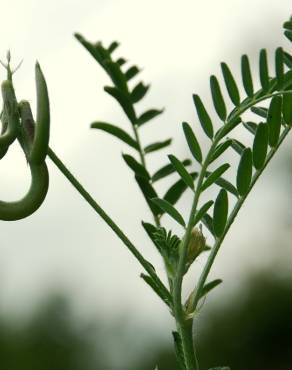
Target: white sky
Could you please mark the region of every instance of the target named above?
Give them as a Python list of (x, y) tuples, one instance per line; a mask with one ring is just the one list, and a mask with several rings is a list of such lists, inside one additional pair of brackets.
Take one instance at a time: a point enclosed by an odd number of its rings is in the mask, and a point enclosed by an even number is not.
[[(35, 104), (34, 70), (35, 59), (39, 60), (47, 80), (51, 104), (51, 146), (100, 203), (162, 272), (162, 264), (140, 228), (140, 220), (150, 220), (150, 216), (130, 172), (121, 159), (121, 152), (129, 149), (110, 137), (89, 129), (89, 124), (96, 119), (119, 124), (126, 128), (128, 124), (116, 103), (103, 92), (103, 86), (110, 83), (103, 71), (72, 35), (77, 31), (92, 41), (102, 40), (106, 43), (118, 39), (122, 44), (116, 53), (143, 67), (142, 80), (151, 82), (152, 88), (141, 108), (166, 107), (165, 114), (143, 129), (143, 144), (170, 136), (175, 136), (173, 151), (179, 158), (188, 155), (179, 123), (184, 120), (196, 124), (191, 94), (200, 93), (206, 102), (210, 101), (208, 77), (211, 73), (219, 74), (219, 62), (225, 60), (238, 78), (240, 55), (245, 53), (249, 54), (255, 66), (258, 48), (267, 47), (272, 53), (279, 44), (288, 47), (282, 36), (281, 25), (291, 14), (291, 1), (222, 0), (218, 1), (132, 1), (128, 0), (78, 1), (1, 1), (0, 54), (3, 60), (9, 47), (15, 64), (24, 57), (24, 63), (14, 78), (18, 99), (26, 98)], [(40, 210), (29, 218), (18, 222), (1, 222), (0, 267), (0, 305), (4, 312), (26, 311), (35, 300), (45, 299), (50, 289), (64, 289), (70, 292), (79, 312), (94, 315), (97, 311), (119, 315), (126, 311), (145, 320), (156, 320), (157, 324), (165, 322), (166, 310), (138, 277), (141, 269), (118, 240), (48, 160), (50, 174), (50, 186), (47, 198)], [(239, 223), (235, 224), (218, 259), (212, 275), (225, 278), (227, 290), (249, 270), (264, 266), (271, 260), (264, 245), (272, 239), (276, 227), (274, 222), (285, 210), (287, 180), (280, 171), (280, 182), (274, 176), (291, 143), (290, 138), (241, 213)], [(10, 151), (0, 165), (1, 186), (0, 191), (1, 199), (14, 199), (22, 195), (29, 182), (28, 171), (21, 152), (16, 149)], [(166, 151), (152, 155), (154, 168), (166, 162)], [(186, 195), (180, 205), (181, 210), (188, 210), (190, 197)], [(0, 73), (1, 79), (5, 78), (4, 68)], [(256, 215), (260, 209), (262, 214), (260, 220)], [(200, 131), (199, 138), (207, 143)], [(258, 251), (254, 255), (255, 243)]]

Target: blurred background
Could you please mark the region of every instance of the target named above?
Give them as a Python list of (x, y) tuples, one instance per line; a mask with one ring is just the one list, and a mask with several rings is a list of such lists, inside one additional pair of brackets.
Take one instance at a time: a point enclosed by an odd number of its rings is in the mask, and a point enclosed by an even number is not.
[[(129, 149), (105, 134), (89, 129), (90, 123), (99, 120), (117, 124), (126, 129), (129, 124), (118, 106), (102, 89), (110, 81), (100, 67), (74, 38), (73, 33), (77, 31), (92, 42), (102, 40), (106, 45), (115, 39), (122, 43), (115, 53), (144, 68), (140, 77), (152, 86), (140, 108), (165, 107), (165, 113), (141, 130), (143, 144), (171, 137), (175, 138), (172, 150), (179, 158), (189, 156), (181, 129), (182, 120), (197, 125), (197, 119), (192, 102), (192, 93), (199, 93), (206, 104), (210, 103), (209, 76), (220, 72), (220, 61), (227, 62), (239, 82), (240, 78), (240, 56), (245, 53), (250, 56), (253, 69), (257, 71), (258, 49), (268, 48), (272, 67), (274, 50), (278, 46), (289, 47), (282, 34), (281, 24), (291, 15), (291, 1), (258, 0), (178, 1), (85, 0), (81, 1), (0, 0), (1, 8), (0, 37), (0, 58), (5, 61), (6, 50), (11, 49), (13, 64), (25, 60), (14, 78), (18, 100), (26, 98), (35, 107), (34, 63), (39, 60), (47, 80), (51, 104), (51, 146), (73, 172), (165, 278), (162, 262), (142, 230), (141, 220), (151, 221), (151, 216), (132, 175), (120, 155)], [(174, 324), (167, 310), (139, 277), (141, 268), (104, 222), (100, 220), (49, 160), (50, 188), (46, 201), (38, 211), (29, 218), (16, 222), (1, 222), (0, 265), (0, 367), (6, 370), (42, 369), (83, 370), (151, 370), (159, 363), (159, 369), (177, 369), (172, 348), (171, 332)], [(213, 366), (228, 365), (237, 370), (290, 370), (292, 361), (292, 268), (292, 217), (290, 203), (292, 192), (292, 171), (291, 137), (289, 137), (259, 181), (239, 215), (223, 245), (210, 276), (225, 280), (208, 298), (197, 317), (198, 351), (203, 370)], [(29, 185), (29, 172), (21, 152), (16, 144), (0, 163), (1, 199), (10, 200), (20, 197)], [(185, 286), (186, 294), (192, 288), (204, 263), (201, 258), (189, 273)], [(153, 171), (165, 163), (168, 152), (165, 150), (149, 156), (149, 167)], [(186, 215), (189, 211), (191, 194), (185, 193), (178, 207)], [(208, 142), (198, 126), (198, 136), (206, 151)], [(175, 230), (176, 226), (168, 218), (164, 223)], [(166, 181), (160, 185), (161, 192), (171, 184)], [(248, 140), (247, 134), (239, 131), (242, 141)], [(0, 75), (3, 80), (6, 74), (3, 68)]]

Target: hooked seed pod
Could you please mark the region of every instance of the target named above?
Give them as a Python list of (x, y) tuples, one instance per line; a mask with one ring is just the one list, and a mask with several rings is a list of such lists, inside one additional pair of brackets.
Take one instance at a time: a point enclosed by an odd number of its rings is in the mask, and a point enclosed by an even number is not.
[(1, 86), (3, 101), (3, 110), (2, 114), (3, 118), (2, 125), (3, 134), (0, 137), (0, 150), (3, 152), (7, 151), (9, 145), (13, 143), (17, 136), (19, 127), (19, 118), (16, 99), (13, 87), (12, 82), (8, 80), (3, 81)]
[[(37, 112), (38, 122), (35, 124), (29, 103), (26, 101), (22, 101), (17, 106), (17, 101), (12, 99), (13, 86), (11, 81), (5, 81), (2, 85), (2, 90), (4, 102), (4, 111), (8, 119), (8, 123), (6, 133), (9, 129), (13, 118), (17, 117), (16, 132), (16, 135), (27, 159), (30, 168), (31, 176), (31, 182), (30, 187), (26, 195), (21, 199), (17, 201), (9, 202), (0, 201), (0, 220), (9, 221), (19, 220), (28, 216), (35, 212), (40, 206), (44, 200), (48, 191), (49, 179), (48, 169), (45, 162), (45, 158), (48, 150), (49, 134), (49, 105), (47, 89), (44, 77), (38, 64), (37, 63), (36, 68), (37, 102)], [(0, 150), (1, 148), (1, 139), (4, 135), (0, 136)], [(7, 149), (15, 138), (7, 145)], [(19, 125), (19, 115), (21, 121)], [(13, 122), (16, 123), (16, 118)]]

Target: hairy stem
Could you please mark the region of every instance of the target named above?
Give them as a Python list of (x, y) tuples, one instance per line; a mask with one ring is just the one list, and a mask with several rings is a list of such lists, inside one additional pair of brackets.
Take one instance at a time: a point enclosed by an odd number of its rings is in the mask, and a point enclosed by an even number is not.
[(133, 244), (124, 233), (118, 226), (98, 204), (80, 183), (51, 149), (49, 148), (48, 152), (48, 156), (56, 166), (62, 173), (70, 182), (73, 186), (79, 193), (96, 212), (107, 224), (121, 240), (140, 263), (148, 273), (155, 281), (160, 287), (164, 291), (169, 293), (167, 289), (157, 275), (154, 270), (151, 264), (144, 258)]

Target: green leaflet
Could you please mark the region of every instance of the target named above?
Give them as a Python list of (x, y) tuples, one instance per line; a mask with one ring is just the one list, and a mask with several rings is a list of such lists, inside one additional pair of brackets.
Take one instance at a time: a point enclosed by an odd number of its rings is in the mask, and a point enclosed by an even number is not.
[(262, 168), (265, 162), (266, 157), (268, 148), (268, 127), (265, 123), (260, 123), (257, 128), (253, 144), (253, 161), (254, 167), (258, 170)]
[(136, 76), (140, 71), (138, 67), (137, 66), (133, 66), (129, 68), (125, 73), (125, 77), (127, 81), (128, 81)]
[[(221, 177), (219, 177), (215, 182), (215, 184), (223, 188), (229, 192), (237, 197), (238, 197), (238, 192), (236, 188), (228, 181), (225, 179)], [(206, 175), (209, 176), (210, 174), (210, 172), (206, 171)]]
[(147, 234), (153, 243), (160, 253), (160, 248), (154, 236), (154, 235), (157, 230), (156, 226), (153, 225), (149, 223), (142, 221), (142, 225)]
[(292, 93), (288, 93), (283, 95), (283, 102), (282, 109), (284, 122), (289, 126), (292, 126)]
[(143, 165), (140, 164), (135, 158), (130, 155), (126, 154), (123, 154), (122, 156), (125, 161), (130, 168), (134, 171), (135, 175), (137, 175), (146, 178), (144, 179), (150, 180), (150, 176), (148, 172)]
[(155, 198), (158, 196), (155, 190), (150, 183), (146, 178), (135, 174), (135, 178), (137, 182), (150, 209), (154, 216), (158, 216), (161, 212), (160, 208), (150, 200), (153, 198)]
[(292, 56), (288, 53), (284, 51), (283, 60), (287, 67), (290, 69), (292, 68)]
[(111, 43), (107, 49), (110, 54), (114, 52), (118, 47), (120, 45), (119, 42), (115, 41), (111, 42)]
[(205, 285), (202, 290), (199, 298), (201, 299), (202, 298), (208, 294), (209, 292), (222, 283), (222, 280), (220, 279), (216, 279), (206, 284)]
[(205, 213), (205, 214), (202, 218), (202, 223), (205, 225), (212, 235), (216, 235), (214, 233), (213, 223), (213, 220), (211, 216), (207, 213)]
[[(155, 182), (175, 172), (177, 172), (171, 163), (164, 166), (155, 172), (152, 176), (152, 182)], [(188, 159), (186, 159), (182, 161), (182, 164), (185, 166), (189, 166), (191, 163), (192, 162)]]
[(185, 360), (184, 357), (182, 341), (179, 333), (175, 331), (172, 332), (172, 333), (174, 341), (175, 352), (178, 362), (180, 366), (181, 370), (186, 370)]
[(231, 100), (235, 106), (239, 106), (240, 104), (240, 97), (238, 89), (236, 83), (232, 74), (227, 64), (225, 63), (221, 63), (221, 67), (223, 75), (227, 90)]
[(148, 145), (144, 148), (144, 152), (147, 154), (164, 148), (170, 145), (172, 141), (172, 139), (167, 139), (167, 140), (160, 142), (153, 143)]
[(283, 32), (285, 33), (284, 34), (291, 43), (292, 41), (292, 31), (291, 30), (287, 30)]
[(279, 88), (282, 86), (284, 78), (284, 66), (283, 53), (283, 49), (280, 47), (276, 49), (275, 54), (275, 72), (277, 80), (277, 88)]
[(243, 155), (242, 154), (245, 149), (245, 147), (242, 143), (235, 139), (232, 139), (231, 142), (231, 146), (239, 155)]
[(214, 204), (213, 215), (213, 226), (214, 232), (217, 237), (220, 237), (223, 233), (226, 225), (228, 214), (228, 197), (227, 192), (225, 189), (221, 189), (216, 199)]
[(241, 59), (241, 69), (242, 79), (245, 91), (246, 91), (246, 93), (249, 97), (253, 97), (253, 84), (251, 72), (250, 67), (249, 60), (247, 55), (243, 55)]
[(228, 163), (226, 163), (220, 166), (215, 170), (211, 173), (207, 177), (204, 183), (202, 184), (201, 189), (203, 191), (205, 190), (215, 182), (230, 166)]
[[(163, 198), (164, 199), (169, 202), (169, 203), (174, 204), (179, 200), (182, 195), (186, 190), (188, 187), (185, 182), (181, 179), (180, 179), (177, 181), (168, 189)], [(194, 172), (190, 174), (194, 180), (197, 177), (198, 173)]]
[(195, 105), (198, 117), (202, 127), (207, 136), (211, 139), (213, 138), (213, 127), (212, 122), (209, 115), (206, 110), (199, 96), (195, 94), (193, 96), (193, 100)]
[(217, 367), (211, 368), (208, 370), (230, 370), (230, 367), (224, 367), (226, 366), (222, 367)]
[(194, 218), (193, 225), (194, 226), (201, 220), (208, 211), (213, 204), (214, 202), (211, 200), (207, 202), (196, 212), (196, 214)]
[(180, 161), (173, 155), (168, 155), (168, 157), (173, 166), (186, 184), (188, 186), (193, 190), (194, 188), (194, 182), (192, 177), (187, 171), (181, 161)]
[(256, 123), (248, 121), (249, 122), (243, 122), (243, 126), (252, 134), (255, 135), (256, 133), (256, 132), (258, 125)]
[(148, 91), (150, 87), (150, 85), (144, 85), (143, 82), (140, 82), (135, 86), (130, 94), (131, 100), (134, 104), (138, 102), (143, 99), (146, 94)]
[(105, 85), (104, 90), (105, 91), (115, 99), (120, 105), (132, 124), (135, 124), (137, 120), (136, 115), (130, 100), (128, 96), (126, 95), (121, 91), (115, 87), (106, 86)]
[(239, 164), (237, 172), (236, 182), (237, 184), (238, 193), (242, 196), (243, 196), (248, 192), (251, 181), (252, 175), (252, 153), (250, 148), (247, 148), (243, 150)]
[(268, 109), (264, 107), (251, 107), (251, 111), (259, 116), (263, 118), (267, 118), (268, 114)]
[(232, 140), (231, 139), (227, 139), (226, 141), (218, 145), (217, 147), (211, 156), (209, 163), (212, 163), (214, 161), (224, 152), (231, 146), (232, 142)]
[(122, 129), (117, 126), (104, 122), (93, 122), (90, 127), (93, 128), (101, 130), (110, 134), (116, 137), (132, 147), (137, 150), (139, 150), (139, 147), (137, 142), (126, 132)]
[(186, 139), (190, 150), (194, 158), (200, 163), (202, 162), (202, 154), (200, 146), (192, 129), (188, 123), (184, 122), (183, 123), (183, 128)]
[(269, 129), (269, 145), (274, 148), (277, 144), (279, 139), (281, 127), (281, 119), (282, 101), (282, 97), (280, 96), (274, 96), (271, 100), (271, 101), (268, 112), (267, 122)]
[(219, 117), (222, 121), (225, 121), (226, 117), (227, 116), (225, 103), (222, 95), (218, 80), (217, 79), (213, 74), (210, 78), (210, 85), (213, 102), (216, 111)]
[(140, 126), (156, 117), (164, 112), (164, 109), (159, 110), (155, 109), (152, 109), (148, 110), (142, 114), (141, 115), (138, 119), (138, 126)]
[(263, 89), (264, 91), (268, 90), (269, 86), (268, 64), (267, 59), (267, 53), (265, 49), (261, 49), (260, 53), (259, 62), (260, 81)]
[(157, 198), (153, 198), (152, 201), (154, 204), (158, 206), (161, 210), (165, 212), (170, 216), (176, 221), (184, 227), (185, 227), (185, 222), (183, 218), (180, 214), (169, 202), (164, 199)]
[(166, 291), (161, 289), (161, 288), (155, 281), (152, 277), (143, 273), (141, 273), (140, 276), (153, 290), (162, 300), (162, 301), (166, 303), (167, 306), (171, 307), (171, 305), (172, 299), (170, 294)]
[(116, 62), (118, 64), (121, 66), (125, 64), (127, 61), (123, 58), (118, 58)]
[(48, 94), (47, 85), (44, 76), (40, 67), (38, 61), (35, 66), (36, 89), (37, 95), (37, 109), (35, 129), (33, 142), (31, 147), (31, 151), (29, 157), (30, 162), (36, 164), (42, 164), (45, 160), (48, 151), (50, 132), (50, 111), (49, 98)]
[(110, 77), (116, 88), (128, 94), (128, 90), (127, 81), (118, 64), (110, 60), (104, 60), (104, 65), (107, 70)]
[(292, 22), (291, 17), (289, 21), (285, 21), (283, 25), (283, 29), (284, 28), (288, 30), (292, 30)]

